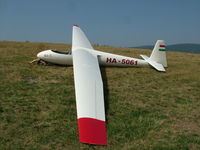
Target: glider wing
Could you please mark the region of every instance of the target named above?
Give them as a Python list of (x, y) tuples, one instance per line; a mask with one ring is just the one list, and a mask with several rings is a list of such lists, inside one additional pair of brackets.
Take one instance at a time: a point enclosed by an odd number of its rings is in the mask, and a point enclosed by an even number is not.
[[(77, 112), (78, 122), (79, 134), (80, 142), (85, 143), (100, 145), (106, 145), (107, 143), (106, 131), (105, 112), (104, 103), (103, 84), (97, 56), (92, 53), (88, 49), (88, 47), (84, 48), (84, 42), (82, 42), (81, 47), (75, 45), (72, 50), (73, 60), (74, 76), (76, 96), (76, 100)], [(78, 45), (76, 44), (77, 39), (81, 39), (82, 41), (86, 41), (86, 44), (89, 45), (88, 40), (84, 39), (84, 33), (78, 27), (74, 26), (73, 29), (73, 37), (76, 41), (73, 41), (73, 44)], [(78, 37), (74, 37), (75, 36), (80, 36)]]

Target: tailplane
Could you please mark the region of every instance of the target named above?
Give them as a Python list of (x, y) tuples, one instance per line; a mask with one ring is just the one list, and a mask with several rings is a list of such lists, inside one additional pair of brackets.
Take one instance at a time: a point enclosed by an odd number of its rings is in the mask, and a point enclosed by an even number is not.
[(157, 40), (157, 41), (152, 52), (150, 57), (148, 57), (144, 55), (139, 55), (153, 67), (157, 70), (160, 71), (165, 71), (165, 68), (163, 67), (167, 67), (166, 49), (165, 41), (161, 40)]

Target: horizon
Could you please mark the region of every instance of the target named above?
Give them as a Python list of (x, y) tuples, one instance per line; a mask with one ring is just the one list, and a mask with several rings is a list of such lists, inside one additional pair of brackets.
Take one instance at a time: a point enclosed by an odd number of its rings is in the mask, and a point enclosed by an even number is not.
[[(47, 42), (33, 41), (27, 41), (29, 40), (23, 41), (15, 41), (9, 40), (11, 41), (7, 40), (0, 40), (0, 42), (15, 42), (30, 43), (40, 43), (55, 44), (63, 44), (72, 45), (72, 43), (57, 42)], [(103, 46), (114, 47), (118, 48), (116, 47), (129, 48), (138, 48), (144, 46), (153, 46), (156, 44), (154, 43), (151, 45), (142, 45), (130, 47), (116, 46), (110, 45), (106, 45), (102, 44), (102, 45), (97, 43), (93, 44), (93, 43), (90, 44), (93, 46)], [(200, 43), (176, 43), (172, 44), (165, 44), (168, 46), (176, 45), (189, 44), (196, 45), (200, 45)]]
[(200, 1), (194, 0), (189, 1), (185, 0), (179, 1), (180, 0), (168, 1), (163, 1), (157, 0), (150, 2), (145, 0), (137, 1), (139, 0), (130, 1), (132, 0), (123, 1), (95, 1), (87, 0), (83, 2), (79, 0), (75, 1), (69, 0), (65, 1), (61, 0), (57, 2), (51, 0), (37, 1), (29, 1), (22, 0), (18, 1), (10, 0), (2, 0), (0, 3), (0, 16), (1, 20), (0, 29), (0, 41), (37, 42), (58, 43), (71, 44), (72, 25), (77, 24), (80, 26), (87, 36), (90, 42), (94, 45), (98, 44), (101, 45), (105, 45), (117, 47), (135, 47), (147, 45), (153, 45), (157, 40), (162, 39), (166, 41), (167, 45), (182, 44), (188, 43), (189, 44), (200, 44), (200, 20), (198, 19), (200, 14), (199, 7)]

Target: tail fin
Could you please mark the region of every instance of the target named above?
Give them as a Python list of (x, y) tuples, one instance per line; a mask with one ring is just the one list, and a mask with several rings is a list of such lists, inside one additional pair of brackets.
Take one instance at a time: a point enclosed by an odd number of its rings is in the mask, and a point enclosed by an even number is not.
[(83, 31), (82, 31), (78, 25), (73, 25), (73, 29), (72, 44), (72, 50), (78, 47), (80, 47), (84, 48), (93, 49), (92, 45), (90, 43)]
[(165, 68), (163, 67), (167, 67), (167, 63), (166, 54), (165, 50), (166, 52), (165, 46), (166, 48), (165, 41), (161, 40), (157, 40), (157, 41), (152, 52), (150, 57), (148, 57), (144, 55), (140, 55), (141, 57), (153, 67), (157, 70), (160, 71), (165, 71)]
[(167, 67), (166, 51), (165, 47), (166, 49), (165, 41), (161, 40), (157, 40), (156, 44), (155, 45), (151, 55), (149, 59), (149, 60), (154, 61), (158, 63), (164, 65), (162, 66)]

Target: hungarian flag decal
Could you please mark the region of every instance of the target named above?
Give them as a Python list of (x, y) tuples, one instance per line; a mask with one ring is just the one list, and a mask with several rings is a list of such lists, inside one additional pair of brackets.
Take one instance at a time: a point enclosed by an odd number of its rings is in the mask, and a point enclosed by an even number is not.
[(159, 51), (166, 51), (165, 47), (167, 46), (165, 45), (160, 45), (159, 47)]

